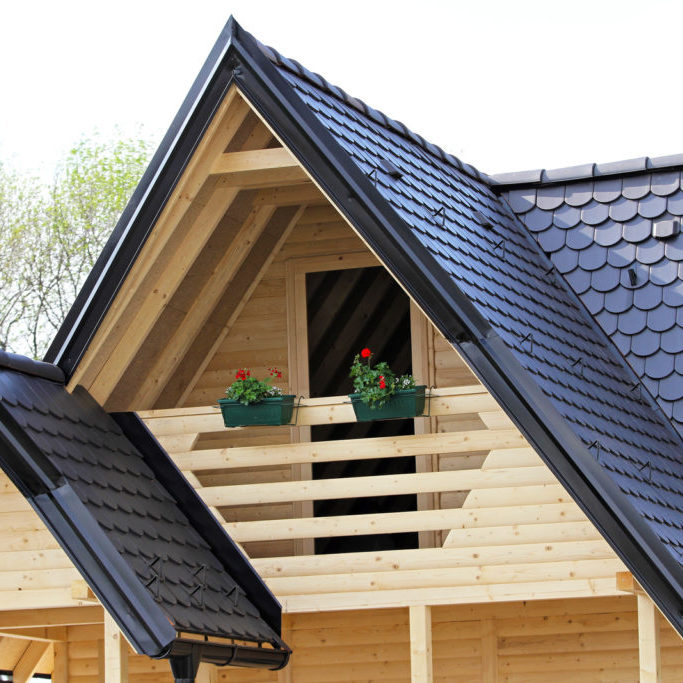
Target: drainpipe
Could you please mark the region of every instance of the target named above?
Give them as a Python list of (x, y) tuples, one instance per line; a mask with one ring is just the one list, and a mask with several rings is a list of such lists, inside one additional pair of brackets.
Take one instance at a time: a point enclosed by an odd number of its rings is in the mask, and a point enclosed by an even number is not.
[(201, 659), (202, 648), (200, 642), (195, 646), (189, 646), (186, 653), (174, 655), (170, 656), (170, 665), (176, 683), (195, 683), (195, 679)]

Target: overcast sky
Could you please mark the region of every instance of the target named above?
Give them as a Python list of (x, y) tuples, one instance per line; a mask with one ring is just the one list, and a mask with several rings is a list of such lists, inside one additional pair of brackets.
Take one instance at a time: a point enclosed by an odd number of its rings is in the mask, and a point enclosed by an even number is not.
[(126, 134), (140, 134), (159, 141), (230, 13), (261, 41), (271, 45), (464, 160), (489, 173), (681, 153), (681, 27), (683, 23), (683, 2), (671, 0), (472, 1), (346, 0), (342, 2), (231, 0), (118, 0), (111, 2), (56, 0), (3, 1), (0, 34), (0, 160), (49, 175), (58, 157), (80, 138), (97, 130), (108, 136), (118, 128)]

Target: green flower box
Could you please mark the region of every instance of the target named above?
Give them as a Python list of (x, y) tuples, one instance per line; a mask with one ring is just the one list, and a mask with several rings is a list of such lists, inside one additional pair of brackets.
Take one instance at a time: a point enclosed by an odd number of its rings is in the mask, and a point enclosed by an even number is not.
[(410, 418), (420, 416), (424, 410), (426, 385), (419, 385), (412, 389), (399, 390), (381, 406), (372, 407), (361, 400), (359, 393), (353, 393), (349, 395), (358, 422), (389, 419)]
[(295, 395), (283, 395), (278, 397), (265, 398), (258, 402), (247, 405), (235, 400), (225, 399), (218, 399), (218, 403), (222, 413), (225, 427), (249, 426), (282, 425), (290, 423), (293, 412)]

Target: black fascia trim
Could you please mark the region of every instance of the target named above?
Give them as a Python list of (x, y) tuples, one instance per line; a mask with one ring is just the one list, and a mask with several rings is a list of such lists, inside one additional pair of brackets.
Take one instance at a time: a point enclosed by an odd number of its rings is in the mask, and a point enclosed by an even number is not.
[(232, 70), (229, 66), (232, 41), (236, 24), (231, 16), (218, 38), (137, 187), (44, 357), (45, 361), (56, 364), (70, 377), (105, 315), (174, 189), (232, 82)]
[(683, 592), (682, 570), (646, 523), (571, 430), (558, 412), (475, 307), (417, 241), (403, 221), (353, 163), (261, 51), (251, 36), (238, 27), (235, 44), (243, 66), (236, 71), (235, 80), (241, 90), (330, 197), (419, 304), (448, 340), (462, 352), (486, 387), (511, 416), (526, 438), (534, 445), (553, 472), (568, 489), (592, 522), (596, 525), (681, 634), (683, 630), (681, 603)]
[[(278, 637), (281, 635), (281, 605), (274, 596), (239, 548), (235, 544), (144, 423), (135, 413), (127, 412), (110, 414), (124, 434), (135, 446), (158, 480), (175, 499), (196, 530), (209, 545), (216, 556), (223, 563), (227, 573), (244, 589), (249, 599)], [(282, 647), (288, 647), (279, 639), (273, 644)]]
[(28, 500), (84, 578), (99, 600), (137, 651), (151, 657), (156, 657), (167, 650), (175, 639), (176, 633), (167, 616), (140, 582), (71, 487), (67, 484), (47, 494), (41, 494)]

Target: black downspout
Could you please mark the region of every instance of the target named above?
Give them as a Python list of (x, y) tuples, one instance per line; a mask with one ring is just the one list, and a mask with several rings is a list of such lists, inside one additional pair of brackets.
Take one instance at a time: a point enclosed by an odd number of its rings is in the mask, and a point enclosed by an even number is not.
[(201, 644), (198, 643), (197, 646), (189, 648), (189, 653), (180, 655), (172, 655), (170, 658), (170, 665), (176, 683), (195, 683), (195, 679), (201, 659)]

